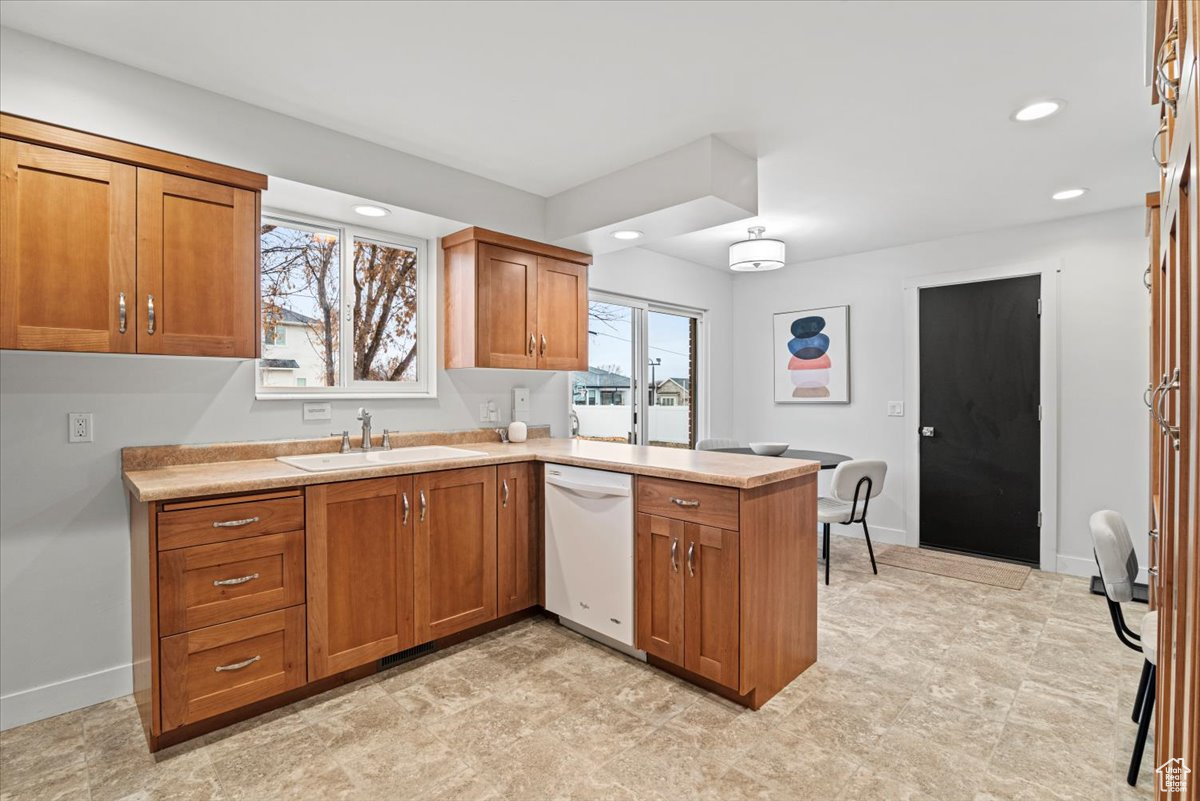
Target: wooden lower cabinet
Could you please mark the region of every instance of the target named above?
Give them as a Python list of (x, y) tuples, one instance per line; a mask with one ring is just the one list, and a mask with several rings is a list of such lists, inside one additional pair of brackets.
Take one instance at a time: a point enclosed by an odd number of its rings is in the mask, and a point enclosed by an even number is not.
[(739, 685), (739, 577), (738, 532), (642, 513), (637, 518), (636, 551), (637, 620), (636, 639), (639, 648), (719, 684), (736, 689)]
[(413, 611), (413, 477), (406, 476), (343, 482), (309, 487), (306, 493), (307, 584), (308, 608), (308, 679), (323, 678), (414, 646)]
[(414, 487), (417, 511), (414, 546), (414, 589), (417, 642), (427, 642), (495, 619), (497, 608), (497, 566), (496, 467), (478, 467), (416, 475)]
[(539, 602), (539, 584), (541, 553), (539, 532), (540, 492), (535, 465), (526, 462), (498, 466), (497, 471), (499, 505), (497, 511), (497, 615), (502, 616), (536, 606)]
[(305, 683), (305, 607), (301, 605), (286, 609), (164, 638), (161, 642), (161, 666), (163, 681), (161, 705), (163, 730), (170, 730), (297, 688)]

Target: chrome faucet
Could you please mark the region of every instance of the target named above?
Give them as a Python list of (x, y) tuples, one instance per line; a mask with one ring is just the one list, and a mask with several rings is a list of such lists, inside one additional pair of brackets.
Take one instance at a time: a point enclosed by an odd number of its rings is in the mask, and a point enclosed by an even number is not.
[(362, 440), (361, 447), (363, 451), (369, 451), (372, 449), (371, 438), (371, 415), (365, 408), (361, 407), (358, 410), (358, 420), (362, 421)]

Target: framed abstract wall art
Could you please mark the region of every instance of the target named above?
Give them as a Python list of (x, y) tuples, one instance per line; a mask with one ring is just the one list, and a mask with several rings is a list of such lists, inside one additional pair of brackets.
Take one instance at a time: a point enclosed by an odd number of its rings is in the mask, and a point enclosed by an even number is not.
[(775, 403), (850, 403), (849, 305), (831, 307), (776, 313), (773, 318), (772, 358)]

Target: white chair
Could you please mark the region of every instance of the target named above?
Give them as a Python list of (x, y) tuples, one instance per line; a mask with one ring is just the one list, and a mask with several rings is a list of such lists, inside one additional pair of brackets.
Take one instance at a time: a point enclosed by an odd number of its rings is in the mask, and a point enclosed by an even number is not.
[(1145, 658), (1135, 700), (1132, 718), (1139, 725), (1127, 777), (1128, 785), (1135, 786), (1139, 771), (1154, 707), (1157, 654), (1157, 611), (1149, 612), (1143, 617), (1139, 634), (1132, 631), (1126, 623), (1121, 604), (1133, 600), (1133, 588), (1139, 566), (1126, 523), (1119, 512), (1103, 510), (1093, 514), (1089, 521), (1096, 559), (1115, 632), (1119, 640), (1128, 647), (1143, 654)]
[(740, 447), (740, 442), (734, 439), (714, 438), (700, 440), (696, 445), (696, 450), (703, 451), (715, 450)]
[(832, 478), (830, 496), (818, 498), (817, 516), (819, 522), (823, 524), (823, 554), (825, 562), (825, 584), (829, 585), (830, 541), (830, 524), (835, 523), (846, 525), (861, 523), (866, 541), (874, 574), (878, 573), (866, 519), (869, 500), (882, 492), (887, 470), (886, 462), (879, 460), (848, 460), (837, 465)]

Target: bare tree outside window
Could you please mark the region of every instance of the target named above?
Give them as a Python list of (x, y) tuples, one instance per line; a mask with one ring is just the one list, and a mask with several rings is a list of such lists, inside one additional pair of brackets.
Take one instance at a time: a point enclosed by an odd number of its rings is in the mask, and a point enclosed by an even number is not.
[(416, 379), (417, 317), (417, 253), (410, 249), (390, 246), (366, 240), (354, 240), (354, 377), (358, 380), (387, 381), (412, 381)]
[[(331, 231), (310, 231), (265, 221), (261, 226), (261, 280), (263, 327), (269, 338), (273, 338), (275, 329), (280, 326), (302, 327), (307, 335), (307, 347), (299, 345), (299, 353), (289, 353), (298, 367), (263, 367), (278, 372), (290, 369), (304, 373), (295, 377), (308, 377), (310, 385), (336, 386), (338, 382), (340, 279), (340, 237)], [(264, 353), (264, 361), (269, 363), (289, 360), (269, 357), (274, 354)], [(316, 369), (309, 363), (314, 360), (318, 363)]]

